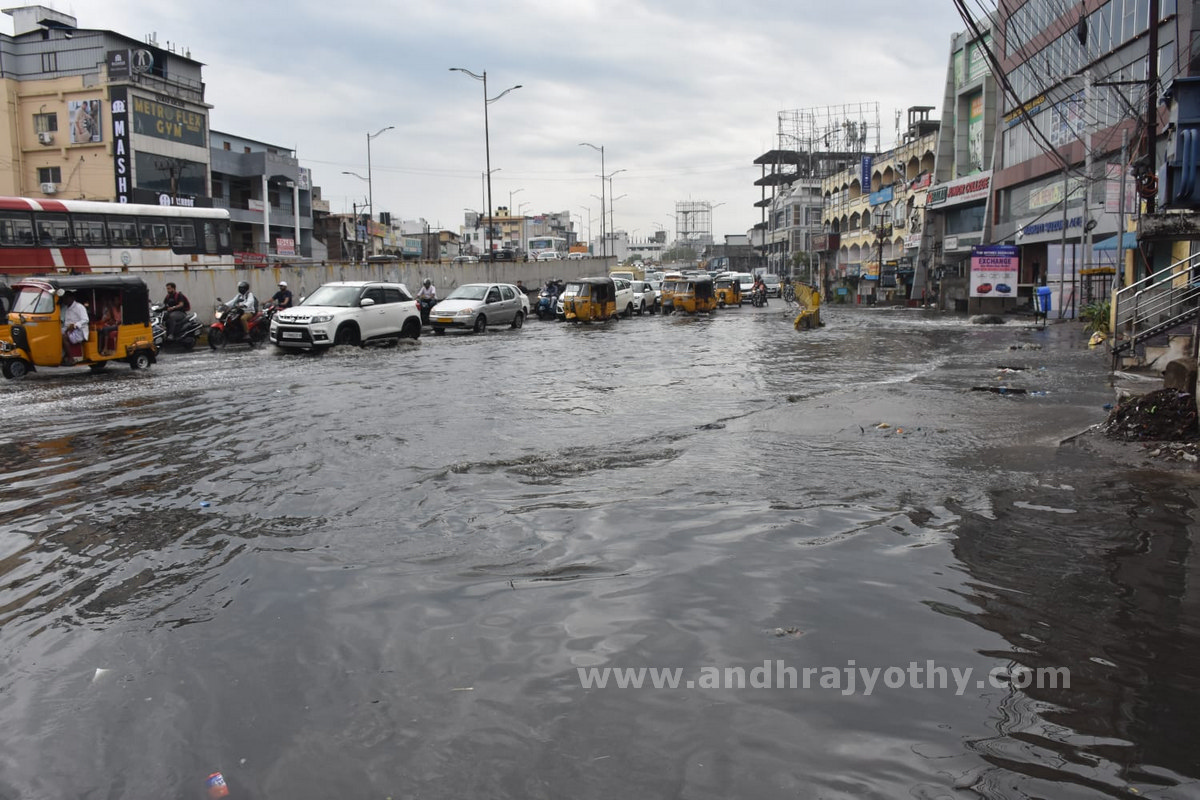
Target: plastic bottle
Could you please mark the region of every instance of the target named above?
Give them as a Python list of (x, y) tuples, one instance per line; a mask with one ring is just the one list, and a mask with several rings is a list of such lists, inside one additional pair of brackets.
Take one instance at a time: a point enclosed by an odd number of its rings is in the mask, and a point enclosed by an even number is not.
[(209, 796), (214, 800), (218, 800), (229, 796), (229, 790), (224, 778), (220, 772), (214, 772), (208, 776), (206, 783)]

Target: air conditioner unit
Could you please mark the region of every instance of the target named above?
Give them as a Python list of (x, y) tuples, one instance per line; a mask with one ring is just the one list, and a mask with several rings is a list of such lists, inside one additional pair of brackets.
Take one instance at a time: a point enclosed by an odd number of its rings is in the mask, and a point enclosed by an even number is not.
[(54, 133), (46, 131), (44, 132), (38, 132), (38, 138), (39, 142), (44, 145), (50, 145), (54, 143)]
[(41, 183), (40, 187), (43, 194), (50, 195), (56, 194), (58, 189), (57, 184), (52, 182), (47, 182), (45, 183)]

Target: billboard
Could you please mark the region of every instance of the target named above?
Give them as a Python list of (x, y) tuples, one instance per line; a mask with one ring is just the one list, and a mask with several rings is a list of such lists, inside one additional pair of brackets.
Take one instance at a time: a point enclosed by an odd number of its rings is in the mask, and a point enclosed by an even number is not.
[(968, 173), (976, 173), (982, 171), (984, 167), (984, 110), (983, 95), (981, 91), (973, 94), (968, 98), (969, 111), (968, 132)]
[(971, 253), (970, 298), (986, 297), (1016, 298), (1019, 269), (1019, 248), (1014, 245), (994, 245), (990, 246), (973, 246)]
[(130, 157), (126, 88), (122, 86), (114, 86), (109, 89), (110, 115), (112, 122), (115, 189), (114, 196), (117, 203), (130, 203), (132, 163)]
[(200, 147), (207, 147), (205, 115), (182, 108), (135, 96), (131, 101), (133, 133)]
[(98, 143), (103, 141), (101, 122), (101, 102), (97, 99), (91, 100), (76, 100), (68, 101), (68, 109), (70, 133), (70, 143), (75, 144)]

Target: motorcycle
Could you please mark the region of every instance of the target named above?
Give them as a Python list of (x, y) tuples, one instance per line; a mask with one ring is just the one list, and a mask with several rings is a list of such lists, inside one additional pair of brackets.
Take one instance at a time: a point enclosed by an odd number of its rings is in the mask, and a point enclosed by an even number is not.
[(417, 304), (421, 318), (421, 322), (423, 326), (429, 326), (430, 312), (432, 308), (438, 301), (434, 298), (423, 298), (417, 298)]
[(559, 294), (557, 289), (553, 290), (543, 288), (539, 294), (537, 303), (535, 308), (535, 312), (539, 320), (555, 319), (557, 315), (556, 308)]
[(751, 302), (754, 307), (762, 307), (767, 305), (767, 293), (765, 287), (754, 290), (751, 294)]
[(187, 312), (183, 321), (179, 324), (177, 337), (167, 338), (165, 307), (160, 304), (153, 304), (151, 308), (151, 322), (155, 345), (160, 350), (166, 345), (176, 344), (187, 350), (192, 350), (203, 331), (205, 326), (194, 311)]
[(265, 304), (242, 325), (241, 320), (247, 310), (241, 305), (231, 305), (218, 301), (216, 308), (214, 321), (209, 327), (208, 342), (211, 349), (223, 348), (229, 344), (246, 344), (252, 348), (268, 340), (270, 322), (276, 309), (273, 303)]

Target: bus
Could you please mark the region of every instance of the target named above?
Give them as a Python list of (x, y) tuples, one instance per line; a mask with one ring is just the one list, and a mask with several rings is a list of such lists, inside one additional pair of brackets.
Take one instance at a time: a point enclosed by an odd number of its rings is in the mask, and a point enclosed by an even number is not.
[(566, 238), (554, 236), (540, 236), (528, 238), (527, 251), (530, 260), (534, 260), (544, 253), (554, 252), (561, 259), (566, 258), (568, 251), (568, 244)]
[(235, 265), (229, 214), (225, 209), (130, 204), (87, 201), (0, 197), (0, 274), (16, 275), (66, 271), (80, 272), (231, 266)]

